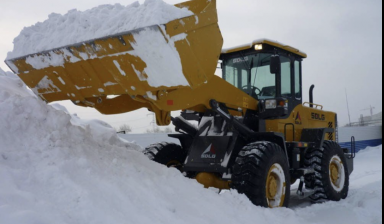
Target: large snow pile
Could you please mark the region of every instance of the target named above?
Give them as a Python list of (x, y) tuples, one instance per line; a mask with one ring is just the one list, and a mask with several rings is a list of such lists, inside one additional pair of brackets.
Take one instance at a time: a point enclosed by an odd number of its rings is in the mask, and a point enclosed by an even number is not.
[[(142, 5), (137, 2), (127, 6), (117, 5), (102, 5), (84, 12), (73, 10), (64, 15), (56, 14), (51, 14), (47, 20), (30, 27), (24, 28), (14, 42), (14, 50), (8, 53), (7, 63), (15, 73), (19, 73), (18, 67), (13, 63), (12, 59), (20, 57), (27, 56), (25, 62), (37, 70), (46, 68), (63, 66), (67, 63), (73, 63), (98, 57), (93, 50), (82, 52), (76, 55), (69, 51), (65, 46), (80, 44), (95, 39), (119, 34), (138, 29), (137, 31), (132, 33), (134, 41), (130, 42), (133, 49), (129, 51), (109, 54), (102, 57), (115, 57), (114, 64), (122, 76), (138, 76), (139, 80), (146, 81), (151, 87), (169, 86), (190, 86), (184, 75), (179, 53), (175, 46), (175, 42), (183, 40), (188, 36), (184, 33), (171, 37), (163, 35), (164, 26), (160, 25), (173, 20), (193, 15), (187, 8), (180, 8), (167, 4), (161, 0), (146, 0)], [(137, 70), (134, 63), (124, 67), (120, 63), (126, 64), (126, 60), (116, 59), (116, 56), (128, 54), (140, 58), (147, 66), (142, 70)], [(152, 96), (152, 92), (147, 92), (148, 97), (156, 100), (156, 96)], [(133, 69), (136, 74), (127, 74)], [(44, 50), (45, 54), (36, 55)], [(158, 25), (155, 29), (151, 26)], [(113, 49), (113, 45), (108, 46)]]
[(14, 50), (8, 53), (7, 59), (15, 58), (70, 45), (111, 35), (125, 32), (148, 26), (164, 24), (173, 20), (193, 15), (193, 13), (185, 8), (179, 8), (168, 4), (160, 0), (147, 0), (142, 4), (136, 2), (127, 6), (123, 6), (119, 4), (111, 5), (102, 5), (83, 12), (76, 10), (70, 10), (67, 14), (63, 15), (52, 13), (46, 21), (24, 28), (20, 34), (14, 41)]
[(336, 223), (365, 224), (369, 223), (378, 224), (382, 222), (382, 147), (361, 151), (356, 160), (356, 169), (351, 178), (351, 191), (348, 199), (338, 203), (334, 202), (318, 205), (312, 205), (305, 201), (297, 201), (293, 196), (291, 209), (284, 208), (271, 210), (254, 206), (244, 195), (240, 195), (234, 191), (218, 194), (213, 190), (205, 190), (193, 180), (185, 179), (176, 169), (168, 169), (150, 161), (142, 154), (137, 146), (120, 140), (109, 125), (96, 121), (83, 121), (75, 116), (71, 116), (62, 108), (56, 105), (56, 109), (33, 96), (17, 78), (8, 76), (0, 69), (0, 224), (48, 224), (52, 223), (59, 224), (109, 223), (120, 224), (130, 223), (141, 224), (154, 223), (181, 224), (249, 223), (321, 224)]

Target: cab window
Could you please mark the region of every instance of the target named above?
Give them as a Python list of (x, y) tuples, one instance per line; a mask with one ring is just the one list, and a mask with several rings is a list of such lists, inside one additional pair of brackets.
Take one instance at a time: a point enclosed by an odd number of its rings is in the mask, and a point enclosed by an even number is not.
[(282, 56), (280, 57), (281, 61), (281, 93), (283, 97), (291, 97), (292, 95), (291, 76), (291, 60), (287, 57)]
[(238, 69), (235, 67), (227, 67), (225, 70), (225, 77), (226, 81), (233, 85), (237, 87), (238, 85)]
[(300, 99), (302, 98), (302, 94), (301, 77), (301, 62), (296, 60), (295, 63), (295, 95), (296, 99)]
[[(259, 53), (254, 55), (240, 56), (223, 60), (224, 66), (224, 71), (223, 78), (228, 82), (253, 97), (259, 99), (269, 99), (277, 97), (277, 87), (276, 89), (277, 81), (276, 74), (272, 74), (270, 71), (270, 66), (272, 53)], [(291, 61), (289, 57), (281, 56), (281, 88), (280, 90), (283, 97), (292, 97), (292, 82)]]
[(255, 55), (249, 55), (241, 57), (241, 56), (224, 60), (224, 79), (228, 82), (247, 93), (255, 98), (261, 99), (276, 98), (276, 78), (275, 74), (270, 74), (270, 60), (272, 54), (268, 53), (260, 53)]

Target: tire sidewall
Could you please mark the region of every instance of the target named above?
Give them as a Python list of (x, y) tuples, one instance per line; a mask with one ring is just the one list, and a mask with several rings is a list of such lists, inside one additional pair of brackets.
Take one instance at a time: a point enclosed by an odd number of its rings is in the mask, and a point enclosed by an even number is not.
[(239, 154), (233, 167), (232, 182), (232, 187), (242, 194), (245, 194), (254, 205), (269, 208), (266, 189), (268, 175), (271, 168), (274, 164), (279, 164), (284, 171), (286, 187), (285, 188), (285, 195), (283, 207), (288, 207), (290, 199), (290, 177), (288, 161), (284, 150), (277, 144), (270, 142), (254, 142), (243, 147)]
[[(325, 170), (325, 174), (323, 178), (324, 187), (326, 196), (327, 195), (328, 200), (339, 201), (347, 197), (349, 188), (349, 174), (346, 159), (344, 154), (342, 150), (338, 144), (333, 142), (326, 142), (325, 144), (323, 162), (323, 170)], [(332, 185), (330, 177), (330, 171), (329, 166), (330, 168), (331, 161), (334, 156), (338, 156), (341, 160), (344, 166), (344, 170), (345, 180), (343, 189), (340, 192), (336, 191)]]
[[(290, 176), (288, 163), (285, 154), (282, 150), (278, 150), (280, 151), (275, 152), (275, 155), (271, 157), (267, 164), (268, 164), (261, 181), (263, 181), (264, 185), (263, 183), (264, 188), (262, 189), (266, 189), (267, 180), (270, 168), (275, 164), (278, 164), (283, 168), (285, 177), (285, 185), (286, 183), (285, 189), (285, 193), (284, 202), (282, 206), (285, 207), (289, 207), (290, 195), (290, 185), (291, 187), (290, 180)], [(267, 199), (266, 190), (264, 190), (264, 199), (265, 207), (269, 207), (268, 201)]]

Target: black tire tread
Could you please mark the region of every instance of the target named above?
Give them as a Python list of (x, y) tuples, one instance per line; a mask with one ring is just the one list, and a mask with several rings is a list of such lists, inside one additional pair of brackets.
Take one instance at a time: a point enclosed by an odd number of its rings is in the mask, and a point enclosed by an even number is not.
[(170, 161), (174, 161), (175, 160), (181, 163), (182, 164), (184, 163), (187, 156), (187, 151), (182, 148), (181, 146), (174, 143), (162, 142), (154, 144), (153, 144), (147, 147), (143, 152), (148, 158), (154, 161), (163, 165), (167, 165)]
[(254, 204), (258, 206), (269, 207), (266, 201), (265, 184), (261, 180), (269, 170), (268, 163), (275, 156), (283, 157), (285, 162), (286, 163), (281, 165), (287, 169), (286, 176), (287, 181), (288, 179), (286, 197), (284, 206), (288, 208), (289, 203), (290, 185), (289, 180), (288, 163), (286, 160), (284, 150), (277, 144), (269, 142), (255, 142), (245, 146), (240, 152), (233, 167), (232, 182), (232, 187), (242, 194), (245, 194), (252, 202)]
[(343, 157), (343, 152), (340, 146), (336, 142), (330, 141), (324, 141), (323, 148), (319, 149), (313, 149), (308, 152), (305, 157), (305, 166), (313, 168), (315, 171), (315, 175), (311, 176), (307, 176), (305, 180), (305, 185), (307, 189), (315, 190), (315, 194), (309, 197), (313, 203), (323, 203), (329, 201), (339, 201), (346, 198), (348, 194), (349, 186), (349, 177), (347, 167), (345, 167), (346, 173), (346, 181), (345, 186), (343, 191), (338, 193), (330, 186), (329, 173), (329, 160), (336, 154), (340, 156), (342, 160), (346, 158)]

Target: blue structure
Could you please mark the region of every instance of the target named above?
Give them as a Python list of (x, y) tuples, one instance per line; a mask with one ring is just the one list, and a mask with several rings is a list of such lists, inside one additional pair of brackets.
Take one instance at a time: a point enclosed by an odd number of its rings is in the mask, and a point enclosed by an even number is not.
[(370, 146), (371, 147), (375, 147), (381, 145), (382, 145), (382, 126), (365, 126), (363, 127), (342, 127), (338, 129), (339, 138), (338, 140), (341, 147), (351, 149), (351, 137), (354, 136), (356, 141), (356, 152), (357, 152), (366, 148)]

